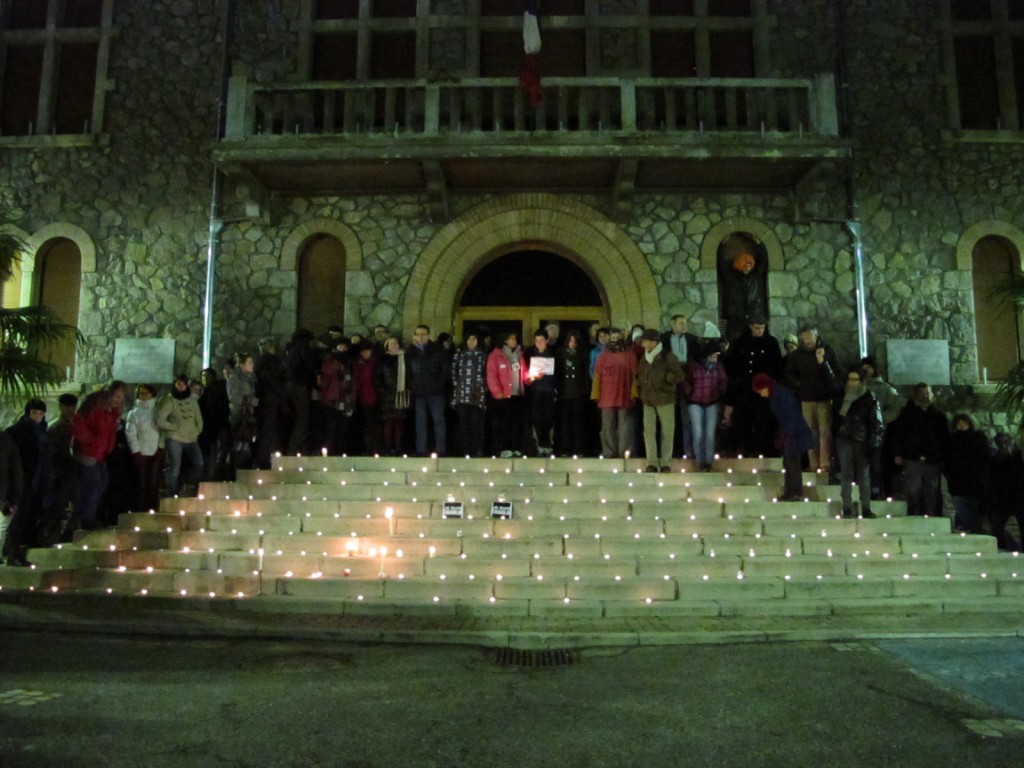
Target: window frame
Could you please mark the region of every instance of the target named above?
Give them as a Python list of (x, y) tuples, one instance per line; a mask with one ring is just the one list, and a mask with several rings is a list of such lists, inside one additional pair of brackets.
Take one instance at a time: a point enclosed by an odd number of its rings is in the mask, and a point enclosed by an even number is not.
[[(43, 45), (43, 66), (35, 119), (32, 133), (0, 136), (0, 145), (18, 144), (72, 146), (94, 143), (103, 131), (106, 93), (109, 87), (107, 76), (111, 43), (116, 31), (113, 25), (114, 0), (101, 0), (100, 25), (88, 27), (59, 27), (56, 21), (64, 0), (47, 0), (46, 23), (45, 28), (27, 29), (7, 29), (12, 6), (10, 0), (0, 0), (0, 84), (5, 77), (6, 51), (10, 45)], [(78, 44), (83, 43), (95, 44), (97, 48), (95, 74), (90, 117), (80, 133), (55, 133), (57, 109), (56, 98), (58, 87), (57, 79), (60, 69), (60, 47), (65, 44)]]

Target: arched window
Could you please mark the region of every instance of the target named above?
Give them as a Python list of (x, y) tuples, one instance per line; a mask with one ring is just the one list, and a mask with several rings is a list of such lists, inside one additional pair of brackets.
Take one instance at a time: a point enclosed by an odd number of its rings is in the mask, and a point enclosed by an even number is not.
[[(61, 322), (70, 325), (78, 325), (82, 265), (81, 252), (76, 242), (66, 238), (56, 238), (44, 244), (37, 257), (37, 271), (39, 275), (39, 303), (52, 311)], [(72, 337), (46, 346), (40, 351), (40, 358), (68, 372), (68, 379), (72, 378), (75, 364), (75, 342)]]
[(329, 325), (342, 325), (345, 317), (346, 251), (341, 242), (331, 235), (315, 235), (308, 239), (300, 253), (298, 271), (298, 327), (306, 328), (317, 334), (324, 332)]
[(989, 235), (978, 240), (972, 251), (972, 266), (979, 373), (993, 380), (1001, 380), (1020, 359), (1020, 315), (1010, 293), (1019, 286), (1021, 277), (1020, 254), (1015, 246), (1006, 238)]
[(756, 318), (767, 322), (769, 315), (767, 288), (768, 255), (763, 243), (749, 233), (735, 232), (725, 237), (718, 246), (717, 259), (717, 269), (719, 293), (719, 318), (722, 330), (730, 341), (738, 337), (751, 321)]

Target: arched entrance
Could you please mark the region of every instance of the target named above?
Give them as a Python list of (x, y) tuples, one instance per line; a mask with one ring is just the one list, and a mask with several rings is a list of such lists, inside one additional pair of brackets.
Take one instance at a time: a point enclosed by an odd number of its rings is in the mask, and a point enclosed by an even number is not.
[(661, 309), (656, 285), (645, 256), (621, 228), (594, 208), (553, 194), (526, 193), (494, 199), (471, 209), (441, 230), (419, 256), (406, 290), (402, 318), (403, 334), (408, 338), (417, 324), (427, 324), (437, 333), (453, 329), (462, 293), (476, 272), (492, 260), (513, 250), (535, 249), (550, 252), (573, 262), (590, 276), (603, 297), (609, 321), (625, 327), (637, 322), (652, 327), (661, 327)]
[(527, 347), (531, 343), (530, 334), (554, 320), (560, 324), (562, 339), (571, 330), (576, 329), (586, 341), (587, 330), (592, 323), (606, 324), (608, 315), (604, 299), (598, 286), (578, 261), (544, 249), (509, 246), (508, 252), (491, 254), (467, 280), (461, 294), (454, 327), (456, 339), (463, 340), (470, 332), (482, 338), (490, 335), (495, 341), (508, 332), (515, 332)]

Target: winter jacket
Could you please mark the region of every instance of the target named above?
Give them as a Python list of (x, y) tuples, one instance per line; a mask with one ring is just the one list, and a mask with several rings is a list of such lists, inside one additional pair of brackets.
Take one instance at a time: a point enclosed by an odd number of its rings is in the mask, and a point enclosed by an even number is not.
[(645, 356), (640, 359), (637, 375), (637, 385), (638, 395), (645, 406), (661, 406), (675, 403), (678, 384), (684, 377), (683, 368), (676, 356), (663, 347), (655, 356), (652, 362), (648, 362)]
[(798, 456), (804, 452), (813, 449), (816, 445), (816, 441), (803, 415), (800, 404), (793, 392), (784, 385), (776, 383), (771, 390), (769, 398), (770, 408), (778, 423), (778, 444), (783, 456), (790, 457)]
[(237, 368), (227, 379), (227, 390), (230, 418), (232, 422), (236, 422), (248, 408), (250, 413), (254, 410), (256, 403), (256, 382), (255, 375)]
[(444, 395), (449, 377), (449, 359), (445, 348), (437, 342), (429, 341), (421, 348), (412, 344), (406, 349), (407, 383), (413, 397), (423, 397)]
[[(555, 394), (557, 381), (555, 374), (545, 374), (544, 376), (528, 381), (529, 391), (533, 394)], [(531, 362), (534, 358), (543, 358), (552, 360), (552, 364), (557, 368), (555, 361), (556, 356), (554, 350), (550, 347), (546, 348), (544, 352), (540, 352), (535, 346), (529, 350), (525, 357), (527, 369), (529, 369)]]
[[(820, 340), (815, 349), (807, 350), (800, 345), (786, 359), (785, 377), (787, 383), (794, 389), (800, 402), (819, 402), (832, 400), (842, 389), (838, 376), (838, 364), (834, 351)], [(820, 364), (817, 359), (817, 349), (825, 349), (824, 361)]]
[(560, 400), (587, 400), (590, 392), (590, 384), (588, 355), (578, 347), (574, 350), (564, 347), (558, 351), (556, 359), (556, 390)]
[(521, 395), (525, 395), (528, 371), (522, 350), (519, 346), (514, 353), (519, 367), (515, 372), (503, 347), (497, 347), (488, 355), (486, 370), (487, 387), (492, 396), (496, 399), (504, 399), (511, 396), (513, 376), (517, 375), (519, 379), (519, 391)]
[(720, 402), (725, 394), (728, 384), (728, 378), (724, 365), (720, 362), (709, 367), (704, 360), (692, 359), (686, 364), (683, 390), (689, 403), (706, 406)]
[(378, 358), (374, 357), (364, 361), (361, 357), (355, 361), (352, 382), (354, 401), (357, 406), (368, 408), (377, 405), (379, 396), (374, 384), (375, 371), (378, 365)]
[(349, 399), (349, 387), (345, 387), (347, 374), (344, 365), (337, 355), (333, 353), (328, 353), (323, 358), (318, 378), (318, 388), (321, 402), (328, 407), (336, 408), (338, 404)]
[(991, 458), (987, 439), (984, 433), (976, 429), (960, 431), (954, 431), (947, 436), (945, 447), (945, 460), (943, 466), (943, 471), (946, 477), (950, 495), (978, 499), (985, 495)]
[(138, 400), (127, 416), (125, 430), (126, 438), (132, 453), (147, 456), (154, 456), (160, 447), (160, 434), (156, 422), (156, 399)]
[(482, 348), (470, 349), (461, 349), (456, 352), (453, 359), (451, 372), (453, 385), (452, 406), (469, 405), (479, 408), (486, 408), (487, 385), (486, 380), (486, 360)]
[(17, 446), (22, 465), (23, 493), (30, 491), (34, 494), (43, 509), (47, 508), (52, 503), (53, 487), (53, 475), (51, 449), (45, 423), (36, 423), (27, 416), (24, 416), (6, 430), (14, 440)]
[(184, 443), (196, 442), (202, 430), (203, 422), (196, 397), (188, 396), (181, 398), (175, 397), (173, 393), (166, 393), (158, 402), (156, 407), (157, 413), (157, 425), (165, 438)]
[(915, 461), (938, 465), (942, 460), (946, 439), (949, 433), (948, 424), (944, 414), (931, 404), (924, 408), (919, 407), (913, 400), (909, 400), (890, 427), (890, 433), (894, 456), (902, 458), (907, 461)]
[(738, 389), (749, 390), (753, 377), (760, 373), (764, 373), (776, 380), (781, 377), (783, 366), (783, 358), (778, 340), (766, 332), (761, 337), (755, 337), (747, 327), (732, 344), (724, 361), (729, 379)]
[(833, 403), (833, 433), (836, 438), (856, 443), (864, 443), (868, 448), (875, 449), (881, 447), (884, 434), (884, 423), (880, 406), (877, 400), (871, 392), (865, 389), (863, 393), (852, 402), (845, 416), (839, 414), (844, 399), (838, 396)]
[[(94, 461), (103, 461), (113, 450), (121, 417), (120, 409), (105, 408), (101, 405), (87, 409), (84, 402), (72, 422), (73, 441), (72, 448), (76, 458)], [(89, 397), (99, 396), (95, 394)]]
[(0, 431), (0, 504), (3, 508), (0, 513), (6, 513), (9, 506), (17, 506), (21, 499), (24, 479), (21, 459), (16, 442), (6, 431)]

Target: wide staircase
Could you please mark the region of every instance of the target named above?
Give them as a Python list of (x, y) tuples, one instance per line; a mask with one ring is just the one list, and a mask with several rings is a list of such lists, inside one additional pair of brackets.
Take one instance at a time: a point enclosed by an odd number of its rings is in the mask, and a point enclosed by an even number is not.
[(781, 466), (777, 459), (722, 459), (714, 472), (696, 472), (689, 461), (678, 461), (672, 473), (643, 474), (639, 461), (558, 458), (494, 459), (335, 457), (278, 457), (273, 470), (242, 472), (236, 483), (203, 483), (197, 498), (166, 498), (158, 511), (123, 515), (116, 528), (79, 532), (73, 544), (30, 552), (31, 569), (0, 568), (1, 591), (170, 598), (169, 602), (208, 601), (250, 602), (252, 608), (352, 616), (423, 616), (506, 619), (515, 617), (584, 618), (600, 623), (642, 617), (800, 617), (879, 614), (1024, 613), (1024, 563), (1016, 554), (997, 552), (993, 537), (953, 534), (947, 518), (907, 517), (902, 502), (875, 503), (876, 519), (841, 519), (838, 488), (819, 475), (804, 475), (805, 501), (780, 504)]

